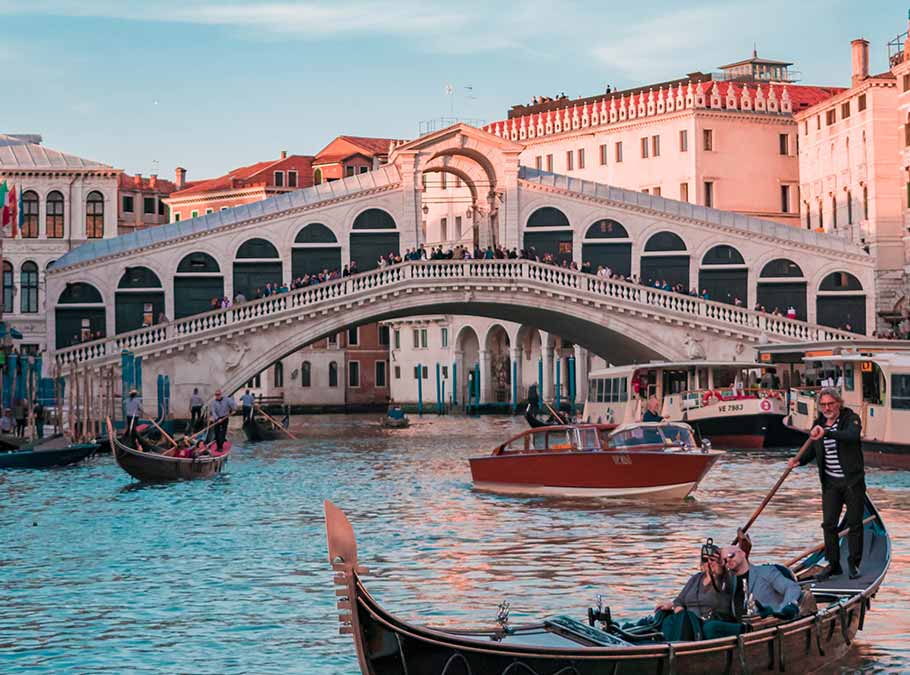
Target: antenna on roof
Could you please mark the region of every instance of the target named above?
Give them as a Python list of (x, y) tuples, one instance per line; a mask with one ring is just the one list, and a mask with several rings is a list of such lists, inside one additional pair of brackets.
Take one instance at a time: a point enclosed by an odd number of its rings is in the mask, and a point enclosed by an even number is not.
[(757, 58), (757, 43), (755, 42), (753, 42), (753, 58)]

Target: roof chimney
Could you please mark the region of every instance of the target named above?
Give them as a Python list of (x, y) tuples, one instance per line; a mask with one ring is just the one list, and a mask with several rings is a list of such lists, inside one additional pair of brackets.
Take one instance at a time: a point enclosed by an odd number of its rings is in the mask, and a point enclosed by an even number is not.
[(287, 152), (286, 150), (282, 150), (281, 152), (280, 150), (280, 159), (283, 160), (287, 158)]
[(141, 187), (142, 181), (142, 177), (141, 173), (137, 173), (134, 177), (134, 185), (138, 187)]
[(182, 167), (177, 167), (175, 171), (175, 179), (176, 189), (181, 190), (185, 187), (187, 170)]
[(149, 187), (152, 189), (156, 189), (157, 185), (157, 174), (151, 174), (149, 180)]
[(856, 39), (851, 42), (852, 50), (852, 86), (856, 86), (869, 76), (869, 41), (862, 39)]

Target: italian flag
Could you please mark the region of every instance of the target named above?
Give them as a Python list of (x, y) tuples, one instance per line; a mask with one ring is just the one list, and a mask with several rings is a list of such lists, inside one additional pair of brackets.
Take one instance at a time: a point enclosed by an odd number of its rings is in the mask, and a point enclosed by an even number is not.
[(17, 196), (17, 191), (15, 186), (10, 187), (5, 180), (0, 185), (0, 205), (2, 205), (2, 226), (5, 227), (12, 224), (11, 234), (12, 238), (18, 237), (21, 215), (21, 194)]

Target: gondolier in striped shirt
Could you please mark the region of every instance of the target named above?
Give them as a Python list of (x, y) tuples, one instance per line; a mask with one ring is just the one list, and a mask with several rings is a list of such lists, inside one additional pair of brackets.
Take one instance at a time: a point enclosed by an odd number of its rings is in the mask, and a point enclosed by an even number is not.
[(131, 441), (135, 436), (138, 423), (141, 412), (141, 398), (139, 398), (137, 389), (133, 388), (129, 392), (129, 396), (125, 404), (126, 424), (126, 436)]
[(863, 521), (865, 498), (864, 464), (861, 446), (861, 421), (858, 415), (849, 408), (845, 407), (839, 389), (826, 387), (819, 391), (818, 404), (821, 413), (810, 431), (811, 445), (799, 460), (792, 458), (789, 462), (791, 467), (808, 464), (813, 458), (817, 461), (822, 489), (823, 527), (825, 544), (825, 556), (831, 566), (818, 576), (819, 581), (842, 574), (838, 529), (842, 509), (846, 506), (846, 523), (849, 529), (848, 537), (849, 551), (848, 561), (850, 579), (858, 578), (863, 549)]

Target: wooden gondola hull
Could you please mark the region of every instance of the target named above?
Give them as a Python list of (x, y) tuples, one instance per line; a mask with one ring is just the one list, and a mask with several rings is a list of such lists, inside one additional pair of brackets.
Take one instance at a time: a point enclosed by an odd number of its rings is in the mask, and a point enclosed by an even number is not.
[(112, 445), (116, 461), (121, 468), (137, 480), (151, 482), (200, 479), (210, 477), (222, 472), (227, 462), (230, 451), (230, 442), (225, 442), (223, 454), (215, 456), (206, 456), (195, 459), (184, 459), (164, 456), (154, 453), (144, 453), (129, 449), (116, 440)]
[(287, 437), (284, 433), (272, 427), (265, 425), (255, 419), (243, 423), (243, 430), (248, 442), (253, 443), (276, 440)]

